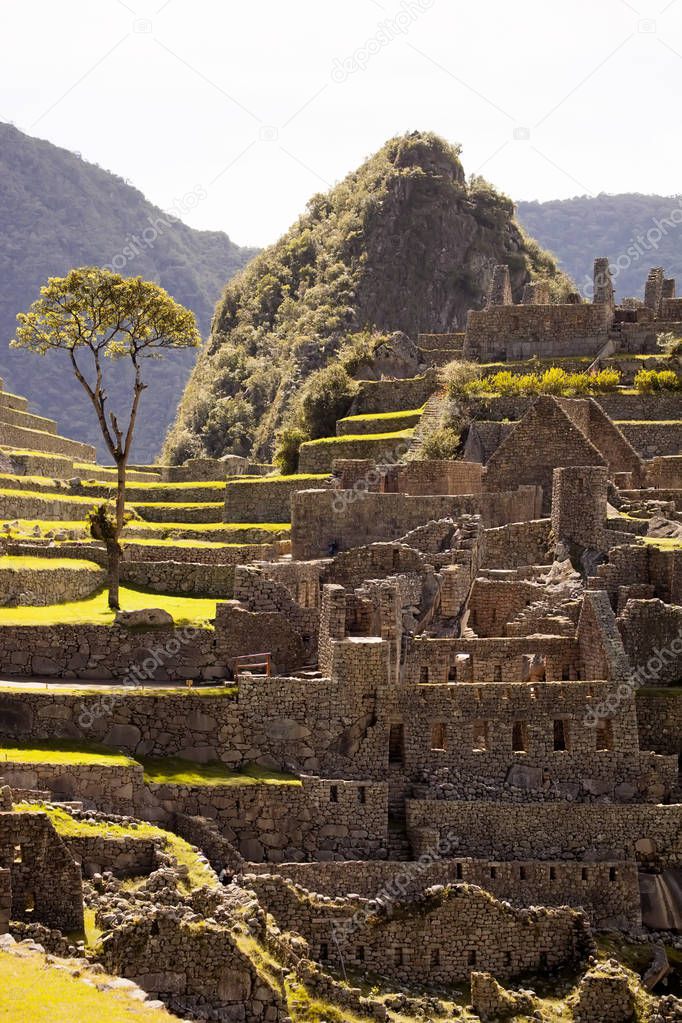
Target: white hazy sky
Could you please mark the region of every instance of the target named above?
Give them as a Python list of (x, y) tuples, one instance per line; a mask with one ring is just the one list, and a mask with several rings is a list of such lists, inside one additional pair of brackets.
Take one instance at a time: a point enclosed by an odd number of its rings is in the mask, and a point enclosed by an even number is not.
[(415, 129), (433, 130), (462, 146), (466, 172), (479, 172), (516, 199), (545, 199), (608, 191), (679, 193), (682, 146), (679, 117), (682, 76), (682, 0), (515, 0), (181, 0), (1, 0), (0, 117), (24, 131), (70, 149), (131, 181), (160, 207), (178, 212), (193, 227), (226, 230), (238, 244), (269, 244), (297, 217), (309, 196), (340, 179), (393, 134)]

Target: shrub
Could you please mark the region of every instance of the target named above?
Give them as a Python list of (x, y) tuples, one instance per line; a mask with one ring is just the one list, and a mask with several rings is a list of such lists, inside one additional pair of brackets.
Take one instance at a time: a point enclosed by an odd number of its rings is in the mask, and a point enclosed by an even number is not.
[(682, 338), (677, 337), (671, 332), (662, 332), (657, 335), (657, 344), (667, 355), (674, 356), (678, 356), (682, 355)]
[(461, 435), (457, 430), (449, 426), (439, 426), (433, 428), (423, 436), (419, 450), (420, 457), (426, 459), (451, 459), (457, 457), (460, 449)]
[(299, 450), (302, 443), (308, 439), (304, 430), (296, 426), (283, 427), (277, 436), (277, 444), (273, 459), (274, 463), (280, 470), (283, 475), (291, 475), (297, 472), (299, 459)]
[(662, 371), (640, 369), (634, 379), (634, 384), (637, 390), (641, 393), (651, 393), (676, 390), (680, 388), (680, 377), (672, 370), (660, 370)]
[(471, 392), (471, 385), (478, 382), (481, 376), (481, 369), (478, 364), (465, 360), (457, 360), (447, 364), (442, 371), (446, 390), (449, 397), (455, 398)]
[(299, 406), (300, 419), (303, 430), (313, 439), (334, 435), (337, 420), (346, 417), (358, 385), (352, 380), (344, 367), (339, 362), (334, 362), (312, 374), (308, 379), (301, 396)]
[(590, 390), (594, 393), (598, 393), (611, 392), (616, 390), (620, 384), (621, 378), (621, 373), (614, 369), (604, 369), (592, 374), (584, 374), (588, 378)]
[(564, 369), (557, 367), (552, 367), (544, 371), (539, 381), (539, 393), (547, 394), (562, 395), (567, 393), (568, 387), (568, 375)]

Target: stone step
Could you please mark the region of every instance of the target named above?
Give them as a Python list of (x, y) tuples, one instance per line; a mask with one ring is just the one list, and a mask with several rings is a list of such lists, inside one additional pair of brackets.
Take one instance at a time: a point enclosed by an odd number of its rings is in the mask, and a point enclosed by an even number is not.
[(8, 447), (14, 449), (24, 449), (31, 452), (58, 454), (85, 462), (95, 462), (96, 456), (96, 450), (94, 446), (42, 431), (18, 426), (13, 426), (0, 422), (0, 447)]
[(4, 407), (0, 405), (0, 422), (12, 426), (22, 427), (56, 435), (57, 431), (57, 425), (56, 421), (42, 416), (37, 415), (21, 410)]
[(11, 392), (0, 391), (0, 408), (22, 411), (28, 411), (28, 399), (22, 396), (12, 394)]

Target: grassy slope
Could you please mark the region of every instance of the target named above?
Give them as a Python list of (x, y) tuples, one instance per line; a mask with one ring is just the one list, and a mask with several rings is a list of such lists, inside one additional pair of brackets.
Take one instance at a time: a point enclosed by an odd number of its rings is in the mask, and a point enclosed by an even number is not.
[(104, 986), (109, 978), (103, 974), (91, 974), (78, 967), (79, 980), (66, 969), (50, 963), (39, 953), (22, 952), (22, 956), (0, 951), (0, 1019), (12, 1023), (92, 1023), (96, 1020), (100, 1023), (169, 1023), (177, 1018), (164, 1009), (151, 1009), (121, 992), (99, 990), (95, 985)]

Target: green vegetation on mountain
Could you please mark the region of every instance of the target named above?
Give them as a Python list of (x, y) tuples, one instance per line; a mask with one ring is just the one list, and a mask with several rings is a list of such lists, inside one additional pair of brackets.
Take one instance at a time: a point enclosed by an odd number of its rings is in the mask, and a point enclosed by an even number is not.
[[(7, 348), (16, 326), (16, 314), (29, 306), (41, 284), (50, 276), (60, 276), (79, 265), (110, 265), (125, 275), (140, 276), (160, 284), (171, 296), (195, 313), (202, 335), (208, 335), (213, 308), (224, 284), (256, 251), (236, 246), (223, 231), (195, 231), (176, 218), (183, 215), (182, 201), (175, 216), (158, 209), (121, 178), (51, 143), (25, 135), (9, 124), (0, 124), (0, 374), (9, 389), (29, 398), (33, 410), (58, 420), (62, 434), (91, 443), (99, 434), (93, 409), (82, 399), (78, 383), (73, 380), (67, 358), (59, 365), (32, 359), (28, 353)], [(180, 350), (160, 364), (142, 408), (133, 456), (138, 463), (151, 460), (158, 452), (197, 353)], [(123, 366), (113, 369), (108, 387), (113, 402), (130, 391), (130, 371)], [(187, 211), (202, 198), (199, 190), (187, 197)], [(99, 455), (105, 455), (104, 444), (99, 444)]]
[[(513, 203), (479, 177), (467, 182), (457, 149), (433, 134), (417, 132), (389, 140), (378, 152), (327, 193), (313, 196), (304, 214), (281, 239), (258, 255), (227, 287), (215, 315), (210, 340), (199, 357), (165, 447), (164, 460), (179, 462), (196, 455), (220, 456), (226, 452), (271, 457), (278, 429), (290, 418), (292, 407), (303, 385), (318, 370), (326, 375), (319, 382), (325, 401), (316, 401), (308, 391), (309, 418), (316, 421), (308, 436), (322, 436), (319, 407), (326, 404), (333, 422), (347, 413), (355, 365), (370, 356), (374, 335), (399, 330), (414, 338), (418, 332), (441, 332), (463, 327), (468, 309), (482, 307), (496, 262), (509, 264), (514, 295), (518, 300), (526, 281), (547, 277), (557, 298), (567, 290), (568, 282), (551, 258), (523, 233), (513, 218)], [(333, 358), (355, 338), (349, 347), (354, 357), (337, 364)]]
[(582, 196), (569, 199), (544, 202), (521, 202), (517, 204), (517, 217), (527, 231), (557, 257), (562, 268), (573, 278), (584, 297), (590, 298), (593, 261), (596, 256), (607, 256), (611, 262), (618, 301), (629, 296), (643, 297), (644, 285), (649, 267), (664, 266), (667, 275), (682, 280), (682, 198), (628, 193), (615, 195)]

